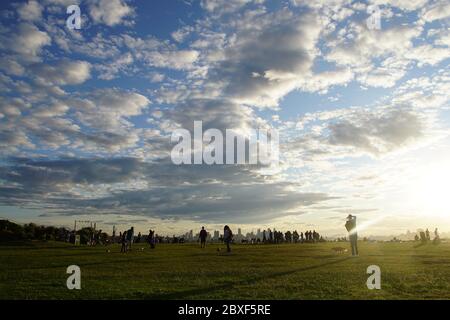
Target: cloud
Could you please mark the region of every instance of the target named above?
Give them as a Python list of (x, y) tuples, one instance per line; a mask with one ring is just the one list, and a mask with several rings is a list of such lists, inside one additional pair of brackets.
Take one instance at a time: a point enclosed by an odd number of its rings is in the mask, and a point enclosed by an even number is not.
[(89, 13), (95, 23), (99, 23), (104, 24), (108, 26), (113, 26), (124, 23), (125, 19), (133, 15), (135, 11), (122, 0), (90, 0), (88, 4), (89, 8)]
[(187, 100), (177, 105), (177, 108), (168, 110), (163, 112), (163, 118), (171, 121), (176, 125), (189, 130), (193, 129), (194, 121), (202, 121), (204, 130), (211, 128), (216, 128), (225, 132), (226, 129), (251, 128), (254, 118), (251, 109), (228, 100), (204, 99), (187, 99)]
[(331, 51), (325, 56), (329, 61), (333, 61), (340, 65), (359, 66), (367, 64), (371, 62), (372, 58), (382, 58), (391, 55), (401, 55), (411, 48), (413, 45), (412, 41), (415, 37), (419, 36), (422, 30), (419, 28), (412, 28), (408, 26), (398, 26), (380, 30), (369, 30), (366, 26), (357, 24), (352, 24), (347, 36), (338, 40), (337, 44), (331, 43)]
[(84, 82), (90, 78), (90, 72), (91, 66), (89, 62), (81, 61), (62, 60), (53, 65), (47, 64), (42, 63), (31, 66), (31, 70), (36, 79), (40, 84), (49, 85), (73, 85), (80, 84)]
[(218, 86), (223, 88), (223, 94), (238, 103), (264, 107), (277, 105), (280, 98), (292, 90), (296, 88), (303, 75), (309, 73), (315, 56), (315, 45), (321, 29), (321, 25), (318, 17), (313, 12), (297, 16), (285, 11), (256, 17), (259, 24), (246, 24), (237, 33), (233, 43), (224, 49), (224, 59), (208, 72), (208, 76)]
[(201, 7), (208, 11), (208, 12), (221, 14), (230, 13), (234, 12), (240, 9), (246, 5), (250, 3), (262, 3), (265, 1), (263, 0), (209, 0), (201, 0)]
[(317, 162), (340, 159), (343, 157), (356, 158), (362, 155), (368, 155), (374, 158), (379, 158), (392, 153), (411, 150), (430, 143), (439, 135), (439, 125), (436, 121), (437, 114), (431, 110), (427, 115), (412, 106), (407, 106), (401, 101), (392, 101), (390, 105), (367, 108), (356, 107), (319, 112), (305, 115), (297, 125), (301, 133), (292, 135), (285, 143), (280, 144), (282, 151), (288, 162), (287, 166), (295, 166), (295, 162), (310, 166)]
[(126, 72), (127, 69), (131, 67), (134, 61), (133, 57), (131, 53), (126, 53), (116, 59), (111, 63), (99, 65), (95, 66), (100, 73), (99, 78), (105, 80), (111, 80), (118, 77), (119, 73)]
[[(132, 158), (100, 159), (79, 159), (73, 158), (56, 160), (16, 158), (9, 160), (9, 165), (0, 167), (0, 177), (4, 182), (0, 187), (0, 202), (9, 205), (26, 202), (30, 206), (44, 207), (51, 211), (67, 214), (93, 214), (97, 213), (108, 214), (134, 214), (162, 218), (180, 218), (207, 221), (224, 222), (230, 221), (237, 222), (252, 221), (256, 216), (261, 221), (269, 220), (286, 215), (301, 207), (307, 207), (333, 198), (323, 193), (308, 193), (294, 192), (288, 184), (272, 183), (253, 174), (245, 168), (234, 166), (204, 167), (200, 168), (192, 167), (188, 168), (162, 163), (148, 163)], [(110, 185), (107, 189), (100, 187), (104, 184)], [(185, 185), (183, 181), (190, 181)]]
[(131, 123), (127, 122), (127, 118), (140, 115), (142, 112), (150, 103), (148, 98), (140, 94), (133, 92), (116, 89), (99, 89), (89, 93), (84, 97), (69, 99), (68, 103), (75, 108), (75, 116), (84, 124), (94, 129), (108, 132), (117, 138), (117, 134), (128, 132), (128, 129), (132, 127)]
[(18, 7), (17, 11), (21, 19), (27, 21), (38, 21), (42, 19), (42, 13), (43, 9), (42, 6), (36, 1), (32, 0), (25, 3), (24, 3)]
[(432, 22), (432, 21), (444, 19), (450, 17), (450, 4), (446, 1), (438, 1), (437, 3), (429, 7), (422, 12), (422, 19), (423, 19), (427, 22)]
[[(383, 6), (382, 30), (369, 30), (365, 24), (367, 3), (344, 0), (317, 1), (293, 0), (280, 6), (258, 0), (203, 1), (189, 7), (188, 11), (203, 9), (188, 26), (181, 20), (163, 32), (156, 31), (150, 35), (140, 29), (130, 30), (121, 26), (130, 26), (138, 12), (128, 0), (85, 0), (85, 11), (92, 23), (85, 24), (86, 32), (69, 32), (64, 24), (64, 6), (80, 1), (45, 0), (45, 10), (34, 0), (13, 5), (17, 12), (4, 13), (0, 29), (0, 92), (0, 204), (42, 209), (52, 215), (102, 214), (147, 216), (184, 221), (244, 222), (285, 221), (297, 214), (330, 210), (378, 207), (374, 204), (360, 206), (355, 199), (373, 199), (378, 190), (367, 192), (353, 189), (370, 182), (352, 179), (350, 173), (367, 176), (367, 172), (359, 167), (362, 157), (380, 168), (392, 158), (406, 156), (431, 140), (448, 134), (448, 128), (439, 127), (445, 119), (440, 111), (448, 107), (449, 77), (443, 65), (448, 57), (448, 37), (443, 19), (447, 17), (445, 1), (428, 3), (422, 0), (369, 1)], [(170, 160), (170, 132), (179, 127), (191, 129), (196, 120), (203, 120), (203, 129), (216, 128), (220, 130), (277, 127), (281, 133), (281, 159), (277, 174), (265, 175), (263, 168), (255, 166), (174, 166)], [(301, 92), (288, 97), (285, 105), (282, 99), (295, 89)], [(366, 91), (359, 91), (358, 83), (365, 86)], [(372, 184), (384, 184), (381, 178)], [(437, 74), (428, 77), (430, 69)], [(300, 217), (307, 222), (309, 214)], [(384, 88), (371, 91), (368, 87)]]
[(179, 50), (176, 46), (167, 42), (163, 42), (157, 39), (150, 37), (146, 39), (136, 38), (129, 35), (123, 35), (122, 38), (123, 43), (133, 54), (136, 59), (144, 62), (147, 66), (152, 67), (175, 69), (181, 70), (186, 69), (192, 69), (193, 65), (197, 60), (199, 56), (199, 52), (195, 50), (191, 50), (187, 49), (183, 50)]
[(390, 5), (388, 6), (396, 7), (403, 10), (412, 11), (419, 9), (426, 5), (428, 2), (428, 0), (370, 0), (370, 3), (377, 5)]
[(162, 68), (183, 69), (187, 69), (191, 68), (192, 64), (198, 59), (199, 53), (195, 50), (177, 50), (179, 51), (171, 50), (165, 50), (163, 51), (156, 51), (144, 53), (143, 57), (146, 63), (151, 66)]
[(413, 48), (407, 52), (405, 56), (410, 59), (416, 60), (419, 66), (427, 65), (435, 65), (449, 58), (450, 58), (450, 48), (444, 48), (434, 47), (431, 45), (424, 45), (418, 46)]
[(394, 110), (381, 115), (374, 113), (370, 114), (360, 114), (357, 123), (346, 120), (342, 120), (335, 123), (331, 123), (328, 127), (330, 132), (328, 140), (331, 145), (337, 145), (354, 147), (357, 150), (361, 150), (375, 155), (392, 151), (397, 149), (416, 139), (422, 137), (423, 124), (418, 116), (410, 111), (400, 110)]
[(52, 42), (50, 36), (45, 32), (40, 30), (32, 24), (26, 23), (20, 23), (17, 27), (14, 33), (0, 33), (0, 49), (14, 53), (19, 54), (22, 59), (26, 61), (36, 61), (40, 60), (39, 56), (43, 47), (48, 45)]
[(15, 60), (13, 56), (4, 56), (0, 61), (0, 69), (10, 75), (19, 76), (23, 75), (25, 72), (25, 67)]

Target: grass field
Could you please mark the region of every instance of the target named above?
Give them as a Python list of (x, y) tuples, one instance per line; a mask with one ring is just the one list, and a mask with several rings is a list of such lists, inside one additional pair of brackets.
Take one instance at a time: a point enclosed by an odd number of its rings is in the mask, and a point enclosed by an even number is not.
[[(360, 257), (352, 258), (345, 254), (335, 254), (331, 249), (337, 243), (277, 245), (234, 245), (232, 254), (217, 252), (218, 244), (212, 244), (203, 250), (192, 244), (159, 245), (155, 250), (151, 250), (145, 245), (136, 245), (134, 251), (121, 255), (119, 245), (108, 246), (110, 253), (103, 247), (78, 247), (56, 242), (42, 243), (35, 242), (26, 244), (0, 245), (0, 299), (450, 299), (450, 243), (419, 245), (412, 243), (360, 243)], [(66, 285), (66, 267), (73, 264), (81, 266), (81, 290), (67, 290)], [(367, 277), (366, 268), (374, 264), (381, 268), (381, 290), (368, 290), (366, 284)], [(146, 247), (143, 251), (135, 249)]]

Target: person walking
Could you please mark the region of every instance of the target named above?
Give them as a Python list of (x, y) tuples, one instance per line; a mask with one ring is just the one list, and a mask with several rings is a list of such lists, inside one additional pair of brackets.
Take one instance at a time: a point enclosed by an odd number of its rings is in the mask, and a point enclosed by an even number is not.
[(206, 246), (207, 232), (204, 227), (203, 225), (202, 228), (199, 234), (199, 241), (200, 239), (201, 248), (205, 248)]
[(358, 256), (357, 237), (356, 217), (357, 216), (353, 216), (350, 214), (347, 218), (347, 220), (345, 224), (345, 226), (349, 234), (349, 238), (351, 246), (352, 252), (352, 256)]
[(231, 230), (228, 225), (225, 225), (224, 228), (224, 241), (227, 247), (227, 251), (228, 253), (231, 252), (230, 244), (232, 240), (233, 235)]

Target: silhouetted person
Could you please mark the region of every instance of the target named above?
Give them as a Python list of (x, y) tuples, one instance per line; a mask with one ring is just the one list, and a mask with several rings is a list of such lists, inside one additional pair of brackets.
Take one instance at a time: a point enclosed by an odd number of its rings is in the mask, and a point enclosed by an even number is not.
[(136, 243), (140, 243), (142, 235), (141, 236), (141, 232), (139, 232), (136, 240)]
[(127, 233), (125, 230), (122, 235), (121, 233), (121, 240), (120, 238), (121, 246), (121, 252), (125, 253), (127, 248), (126, 246), (127, 244)]
[(224, 230), (224, 241), (227, 247), (227, 252), (231, 252), (230, 244), (232, 240), (233, 235), (231, 230), (228, 225), (225, 225)]
[(150, 229), (149, 231), (148, 240), (150, 246), (152, 250), (153, 249), (155, 248), (155, 231)]
[(421, 231), (420, 234), (420, 236), (421, 242), (425, 243), (427, 240), (425, 232)]
[(350, 214), (347, 218), (347, 220), (345, 226), (349, 234), (349, 238), (351, 246), (352, 252), (352, 256), (358, 256), (357, 239), (356, 217)]
[(205, 248), (206, 246), (207, 232), (203, 226), (199, 234), (200, 244), (201, 242), (201, 248)]
[(133, 241), (134, 239), (134, 227), (131, 227), (127, 232), (127, 239), (126, 239), (127, 241), (128, 249), (131, 250)]
[(262, 238), (263, 243), (266, 243), (267, 239), (266, 236), (266, 232), (267, 231), (263, 230), (263, 240)]
[(430, 231), (429, 233), (428, 227), (425, 232), (427, 241), (430, 241), (431, 240), (430, 235)]
[(294, 243), (297, 243), (299, 239), (299, 235), (296, 229), (293, 233), (293, 235), (292, 235)]
[(435, 244), (440, 242), (440, 236), (439, 238), (438, 228), (435, 228), (435, 229), (434, 233), (435, 237), (433, 241)]

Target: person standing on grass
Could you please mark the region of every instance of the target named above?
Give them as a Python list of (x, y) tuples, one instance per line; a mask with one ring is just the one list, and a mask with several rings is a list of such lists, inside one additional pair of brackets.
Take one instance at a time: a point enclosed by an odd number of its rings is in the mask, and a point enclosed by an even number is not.
[(120, 241), (121, 245), (121, 253), (125, 253), (127, 248), (127, 231), (124, 231), (121, 235)]
[(134, 227), (131, 227), (127, 232), (127, 238), (126, 238), (128, 246), (128, 249), (131, 250), (133, 241), (134, 239)]
[(202, 228), (199, 234), (199, 239), (201, 244), (201, 248), (205, 248), (206, 246), (207, 232), (204, 227), (203, 225)]
[(148, 240), (148, 241), (152, 250), (153, 249), (155, 248), (155, 231), (150, 229), (149, 231)]
[(352, 256), (358, 256), (357, 239), (357, 237), (356, 216), (352, 216), (351, 213), (347, 218), (347, 220), (345, 226), (349, 234), (349, 238), (351, 246), (352, 252)]
[(224, 230), (224, 241), (227, 247), (227, 252), (231, 252), (230, 244), (232, 240), (233, 235), (231, 230), (228, 225), (225, 225)]

